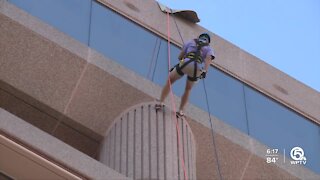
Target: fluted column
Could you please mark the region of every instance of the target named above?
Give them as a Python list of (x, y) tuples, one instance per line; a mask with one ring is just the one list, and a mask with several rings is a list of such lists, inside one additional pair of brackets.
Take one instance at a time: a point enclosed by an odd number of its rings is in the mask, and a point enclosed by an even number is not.
[[(176, 119), (174, 114), (167, 107), (162, 111), (155, 111), (154, 107), (154, 103), (144, 103), (133, 107), (124, 112), (114, 122), (107, 132), (102, 145), (100, 156), (100, 161), (108, 166), (125, 175), (137, 179), (185, 179), (183, 169), (185, 169), (188, 179), (196, 179), (196, 168), (195, 145), (193, 136), (190, 128), (185, 119)], [(178, 124), (180, 135), (178, 136), (176, 122)], [(182, 157), (184, 162), (184, 168), (182, 165)]]

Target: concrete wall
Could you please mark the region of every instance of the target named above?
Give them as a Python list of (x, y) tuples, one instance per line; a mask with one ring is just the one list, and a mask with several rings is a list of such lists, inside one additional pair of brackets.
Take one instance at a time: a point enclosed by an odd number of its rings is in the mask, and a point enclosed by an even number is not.
[[(93, 159), (52, 136), (40, 130), (14, 115), (0, 108), (0, 136), (15, 142), (26, 151), (31, 151), (28, 153), (33, 153), (40, 157), (36, 158), (32, 155), (17, 151), (17, 149), (12, 149), (16, 152), (19, 152), (20, 156), (13, 156), (11, 161), (15, 159), (25, 160), (29, 159), (28, 167), (21, 167), (25, 169), (16, 169), (10, 170), (10, 164), (1, 164), (8, 162), (1, 152), (0, 159), (0, 170), (5, 172), (10, 176), (19, 178), (23, 173), (27, 174), (22, 179), (29, 177), (33, 177), (37, 179), (49, 178), (49, 176), (45, 176), (45, 170), (38, 173), (33, 171), (27, 172), (23, 171), (29, 168), (34, 168), (37, 166), (51, 171), (51, 175), (58, 175), (63, 179), (67, 178), (69, 179), (73, 178), (90, 179), (126, 179), (126, 177), (107, 167)], [(57, 173), (57, 168), (62, 169), (68, 173), (69, 177), (58, 172)], [(49, 166), (56, 166), (55, 170)], [(20, 166), (16, 163), (15, 168)], [(36, 165), (31, 165), (30, 161), (35, 164)], [(46, 160), (50, 165), (44, 163)], [(24, 158), (20, 157), (24, 155)], [(10, 146), (11, 150), (12, 146)]]
[[(2, 14), (0, 14), (0, 19), (1, 23), (0, 27), (0, 52), (1, 56), (0, 61), (0, 89), (1, 99), (0, 103), (2, 107), (45, 131), (88, 154), (94, 158), (97, 154), (97, 150), (100, 141), (113, 119), (125, 109), (137, 103), (153, 99), (127, 84), (88, 62), (99, 57), (92, 53), (81, 57), (63, 48), (57, 44), (40, 35)], [(90, 53), (88, 49), (82, 49), (80, 45), (76, 45), (79, 50)], [(32, 22), (23, 18), (20, 20), (33, 26)], [(72, 39), (62, 34), (63, 38), (72, 43)], [(51, 34), (52, 29), (48, 28), (47, 34)], [(32, 18), (23, 15), (19, 17)], [(41, 23), (38, 28), (42, 30)], [(122, 89), (127, 91), (118, 91)]]
[[(76, 175), (71, 173), (40, 156), (32, 152), (20, 145), (4, 136), (0, 135), (0, 152), (1, 156), (0, 167), (0, 178), (3, 172), (5, 175), (10, 175), (12, 179), (57, 179), (61, 180), (63, 179), (78, 180), (82, 179)], [(1, 178), (2, 179), (11, 179), (9, 178)]]

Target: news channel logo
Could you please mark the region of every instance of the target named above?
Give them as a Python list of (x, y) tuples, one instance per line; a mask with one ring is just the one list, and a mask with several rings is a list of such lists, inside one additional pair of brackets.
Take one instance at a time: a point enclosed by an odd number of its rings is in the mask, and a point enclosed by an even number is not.
[[(291, 149), (290, 154), (291, 160), (288, 162), (292, 165), (304, 165), (307, 163), (307, 159), (304, 152), (303, 148), (296, 146)], [(266, 155), (266, 161), (268, 164), (271, 163), (277, 163), (283, 156), (283, 164), (284, 163), (286, 163), (286, 159), (285, 155), (286, 153), (285, 149), (283, 149), (283, 153), (284, 155), (282, 156), (280, 153), (279, 149), (275, 148), (276, 149), (267, 149)]]
[(290, 155), (292, 159), (293, 160), (289, 162), (292, 164), (298, 164), (302, 165), (303, 164), (305, 165), (307, 162), (307, 160), (305, 156), (304, 151), (301, 147), (295, 147), (291, 149), (290, 154)]

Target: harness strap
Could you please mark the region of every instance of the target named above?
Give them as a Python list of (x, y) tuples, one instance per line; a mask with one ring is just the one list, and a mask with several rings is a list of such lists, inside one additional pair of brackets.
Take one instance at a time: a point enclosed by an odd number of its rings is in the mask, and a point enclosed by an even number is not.
[(197, 62), (196, 61), (192, 61), (194, 62), (194, 70), (193, 77), (189, 77), (188, 75), (188, 80), (193, 81), (197, 81), (198, 80), (197, 73)]
[(197, 66), (197, 62), (193, 59), (191, 59), (180, 66), (180, 64), (175, 65), (173, 69), (172, 67), (172, 71), (175, 67), (177, 72), (180, 76), (183, 76), (184, 74), (182, 71), (182, 69), (192, 62), (194, 63), (194, 72), (192, 77), (188, 76), (188, 80), (192, 81), (196, 81), (198, 80), (197, 73), (198, 68)]
[(181, 76), (185, 75), (184, 74), (182, 71), (182, 68), (180, 68), (180, 64), (179, 63), (174, 67), (176, 67), (177, 73)]
[(195, 42), (197, 47), (197, 51), (195, 52), (189, 52), (185, 57), (185, 58), (189, 58), (190, 60), (182, 64), (179, 63), (177, 64), (172, 68), (171, 67), (170, 73), (175, 67), (177, 72), (180, 76), (183, 76), (185, 74), (182, 71), (183, 68), (189, 64), (189, 63), (194, 62), (194, 70), (193, 75), (192, 77), (188, 76), (188, 80), (193, 81), (197, 81), (198, 79), (197, 74), (198, 66), (197, 68), (197, 63), (201, 63), (203, 62), (202, 58), (200, 54), (201, 52), (200, 53), (201, 48), (208, 45), (208, 43), (198, 43), (200, 42), (196, 39), (194, 39)]
[(184, 57), (191, 59), (195, 59), (198, 63), (202, 63), (203, 61), (202, 57), (201, 56), (201, 48), (205, 46), (207, 46), (210, 44), (206, 43), (201, 43), (197, 40), (199, 39), (194, 39), (195, 43), (196, 43), (197, 49), (195, 52), (190, 52)]
[(185, 75), (184, 74), (182, 71), (182, 69), (190, 63), (194, 61), (192, 60), (190, 60), (184, 63), (180, 66), (179, 62), (176, 66), (175, 65), (178, 74), (181, 76)]
[(195, 59), (198, 63), (202, 63), (203, 60), (202, 60), (201, 56), (197, 56), (196, 53), (192, 52), (191, 52), (187, 54), (186, 57), (187, 58), (191, 59)]

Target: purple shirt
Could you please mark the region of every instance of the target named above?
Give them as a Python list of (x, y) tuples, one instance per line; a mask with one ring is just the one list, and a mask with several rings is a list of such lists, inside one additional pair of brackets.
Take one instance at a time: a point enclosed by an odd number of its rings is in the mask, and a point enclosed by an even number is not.
[[(192, 40), (184, 44), (183, 48), (182, 49), (182, 50), (185, 54), (186, 55), (190, 52), (196, 52), (197, 50), (197, 48), (195, 40)], [(207, 55), (211, 55), (213, 60), (214, 56), (215, 58), (214, 54), (214, 50), (210, 47), (210, 45), (206, 46), (205, 46), (201, 48), (200, 53), (201, 56), (204, 61), (207, 56)]]

